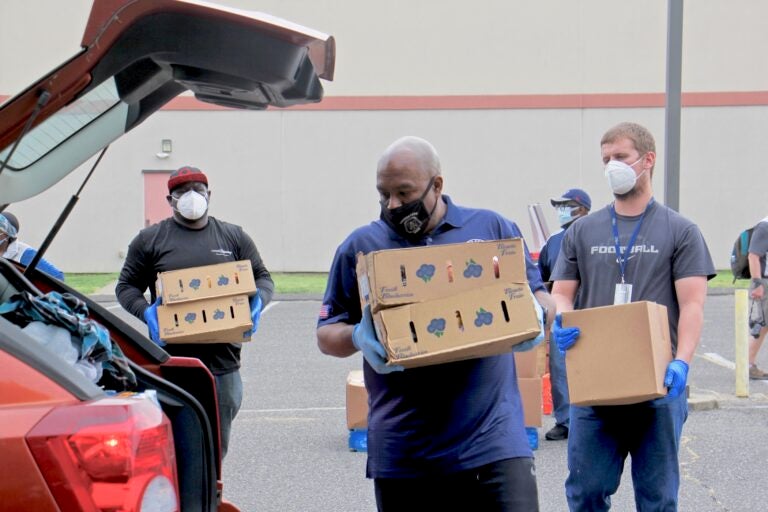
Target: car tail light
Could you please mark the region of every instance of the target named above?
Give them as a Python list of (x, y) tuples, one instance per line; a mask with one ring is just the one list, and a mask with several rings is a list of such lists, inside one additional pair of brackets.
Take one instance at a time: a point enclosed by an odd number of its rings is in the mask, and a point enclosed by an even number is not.
[(101, 399), (94, 402), (54, 408), (27, 434), (27, 443), (54, 497), (62, 510), (125, 512), (173, 512), (179, 510), (178, 486), (172, 434), (170, 423), (156, 403), (140, 394), (133, 398), (115, 397)]

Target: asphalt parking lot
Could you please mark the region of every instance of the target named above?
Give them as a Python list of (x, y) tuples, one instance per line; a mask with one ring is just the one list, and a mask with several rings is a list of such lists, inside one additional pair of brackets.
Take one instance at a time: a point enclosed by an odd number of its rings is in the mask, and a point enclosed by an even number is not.
[[(361, 366), (360, 355), (339, 359), (321, 355), (315, 344), (314, 325), (320, 302), (315, 298), (277, 298), (265, 311), (257, 338), (243, 349), (244, 404), (235, 424), (229, 455), (224, 464), (224, 495), (245, 511), (308, 512), (376, 510), (371, 482), (365, 478), (365, 454), (349, 451), (345, 417), (345, 380), (348, 372)], [(689, 375), (692, 409), (682, 435), (680, 510), (695, 512), (748, 512), (768, 510), (768, 478), (764, 469), (768, 456), (768, 381), (750, 381), (750, 398), (735, 398), (733, 294), (708, 296), (702, 341)], [(548, 415), (539, 431), (539, 448), (535, 451), (541, 511), (567, 511), (563, 486), (567, 471), (565, 442), (543, 441), (543, 434), (554, 422)], [(613, 511), (635, 510), (628, 464), (623, 482), (613, 501)], [(758, 358), (759, 365), (768, 368), (768, 348)], [(122, 316), (127, 315), (114, 303), (111, 308)]]

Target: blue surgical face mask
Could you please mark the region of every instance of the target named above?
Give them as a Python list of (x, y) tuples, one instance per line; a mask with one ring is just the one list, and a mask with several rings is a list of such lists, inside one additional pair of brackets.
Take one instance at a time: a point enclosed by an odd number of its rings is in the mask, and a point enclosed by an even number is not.
[(577, 218), (577, 216), (574, 216), (578, 207), (568, 206), (560, 206), (556, 208), (558, 216), (558, 221), (560, 226), (564, 226), (568, 224)]

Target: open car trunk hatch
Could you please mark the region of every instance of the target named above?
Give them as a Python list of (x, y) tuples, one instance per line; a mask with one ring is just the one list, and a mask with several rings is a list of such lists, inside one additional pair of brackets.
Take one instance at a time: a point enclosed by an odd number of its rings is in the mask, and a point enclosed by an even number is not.
[(238, 109), (263, 109), (269, 106), (282, 107), (320, 101), (324, 92), (320, 80), (333, 78), (336, 44), (331, 36), (264, 14), (231, 9), (188, 0), (95, 0), (78, 54), (0, 107), (0, 165), (5, 162), (0, 178), (0, 204), (8, 204), (32, 197), (53, 185), (108, 144), (136, 126), (176, 96), (189, 90), (201, 101)]

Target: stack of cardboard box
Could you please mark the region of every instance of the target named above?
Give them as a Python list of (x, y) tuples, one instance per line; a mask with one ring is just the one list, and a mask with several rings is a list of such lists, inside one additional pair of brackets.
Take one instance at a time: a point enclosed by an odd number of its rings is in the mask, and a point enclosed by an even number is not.
[(545, 349), (542, 344), (529, 351), (523, 352), (517, 352), (514, 354), (516, 366), (517, 380), (518, 386), (523, 404), (524, 418), (525, 427), (538, 427), (542, 426), (542, 378), (538, 368), (537, 362), (540, 352)]
[(528, 285), (522, 239), (508, 239), (499, 241), (453, 244), (381, 251), (358, 255), (357, 266), (358, 284), (362, 306), (370, 305), (378, 337), (386, 349), (390, 363), (408, 368), (500, 354), (510, 351), (515, 345), (538, 336), (540, 332), (539, 320)]
[(240, 342), (249, 341), (252, 323), (248, 298), (257, 292), (251, 264), (247, 259), (213, 265), (202, 266), (160, 273), (158, 277), (157, 292), (162, 298), (162, 304), (158, 308), (159, 337), (168, 343), (191, 343)]
[[(524, 423), (530, 437), (537, 434), (537, 428), (542, 426), (542, 383), (540, 361), (545, 348), (543, 344), (525, 352), (516, 352), (514, 355), (516, 366), (518, 386), (522, 400), (524, 416)], [(353, 370), (348, 373), (346, 384), (346, 409), (347, 427), (349, 431), (349, 449), (353, 451), (366, 451), (367, 447), (366, 438), (367, 432), (368, 396), (364, 381), (364, 376), (362, 370)]]
[(367, 451), (367, 427), (368, 405), (368, 395), (365, 386), (363, 372), (360, 370), (353, 370), (348, 373), (346, 387), (346, 403), (347, 425), (349, 432), (349, 449), (353, 451)]

